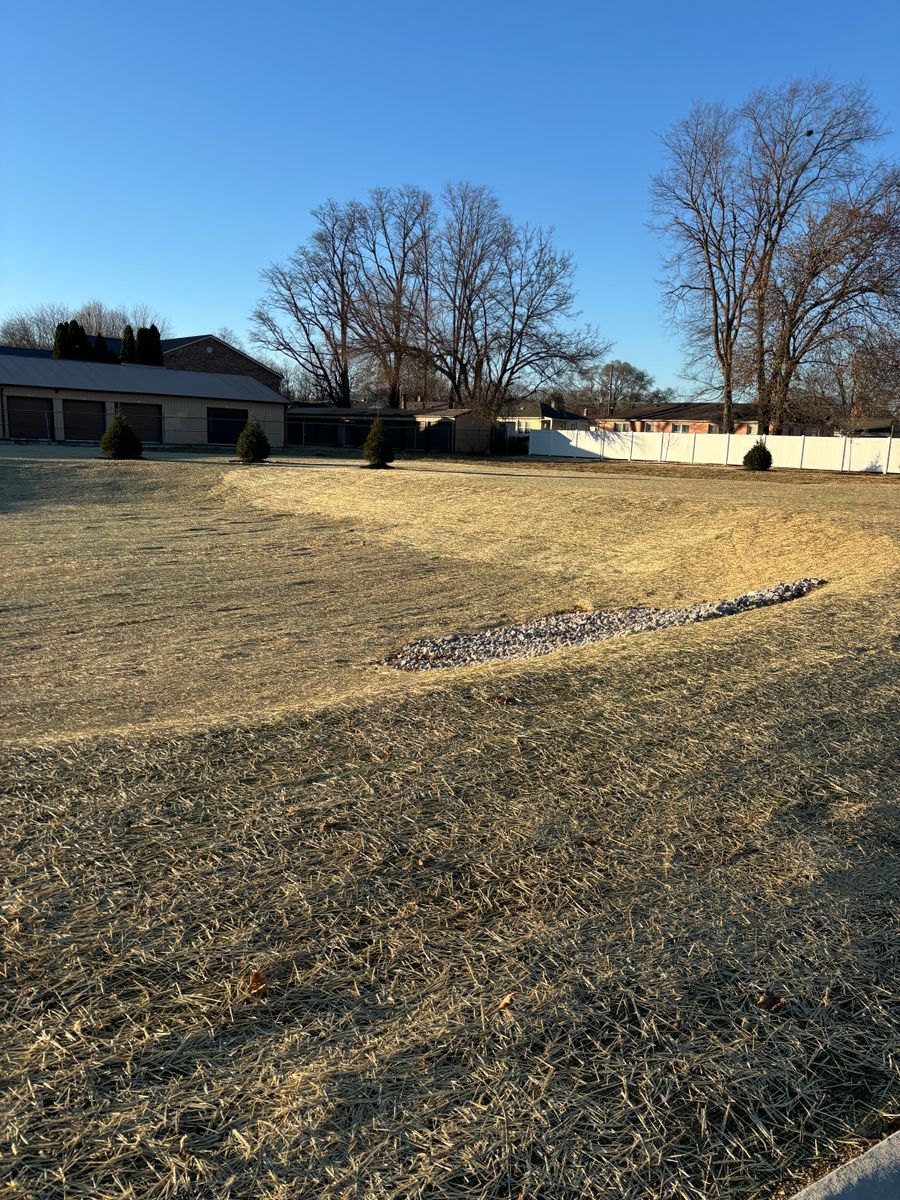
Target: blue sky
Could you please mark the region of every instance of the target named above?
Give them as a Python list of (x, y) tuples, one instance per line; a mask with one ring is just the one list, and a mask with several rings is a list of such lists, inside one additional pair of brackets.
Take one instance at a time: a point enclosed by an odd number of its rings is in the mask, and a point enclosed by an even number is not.
[(227, 326), (246, 334), (248, 314), (260, 292), (258, 270), (283, 257), (310, 231), (309, 209), (325, 199), (361, 196), (373, 185), (411, 182), (436, 190), (450, 178), (489, 184), (515, 218), (556, 227), (558, 243), (577, 257), (580, 308), (616, 344), (612, 353), (650, 370), (662, 385), (678, 384), (682, 355), (659, 302), (659, 246), (647, 229), (649, 176), (661, 166), (657, 134), (698, 99), (737, 102), (754, 87), (814, 73), (868, 85), (892, 130), (884, 152), (900, 158), (900, 5), (882, 0), (855, 4), (795, 0), (739, 6), (722, 3), (548, 3), (458, 0), (454, 3), (230, 3), (76, 4), (33, 0), (6, 9), (0, 81), (0, 313), (51, 298), (76, 304), (94, 295), (111, 304), (145, 301), (170, 317), (175, 335)]

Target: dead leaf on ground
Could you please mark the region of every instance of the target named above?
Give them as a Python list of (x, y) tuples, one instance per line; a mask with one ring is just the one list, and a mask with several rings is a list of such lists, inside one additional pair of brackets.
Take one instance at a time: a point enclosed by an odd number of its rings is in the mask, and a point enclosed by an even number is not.
[(260, 998), (265, 997), (268, 993), (269, 987), (267, 979), (264, 973), (258, 970), (253, 970), (250, 975), (248, 982), (248, 988), (250, 995)]
[(763, 1010), (769, 1013), (776, 1013), (782, 1010), (787, 1004), (786, 998), (767, 990), (757, 995), (757, 1002)]
[(513, 1002), (515, 993), (508, 993), (498, 1002), (498, 1009), (502, 1011), (510, 1007)]

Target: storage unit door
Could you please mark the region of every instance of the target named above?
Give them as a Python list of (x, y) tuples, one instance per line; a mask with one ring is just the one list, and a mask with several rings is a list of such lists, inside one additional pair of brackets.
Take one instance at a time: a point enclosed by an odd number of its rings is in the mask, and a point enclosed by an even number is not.
[(92, 441), (99, 441), (106, 429), (105, 406), (104, 401), (76, 400), (63, 400), (63, 416), (65, 440)]
[(7, 396), (8, 437), (13, 438), (55, 440), (55, 429), (52, 399), (47, 398)]
[(122, 403), (117, 406), (128, 424), (140, 440), (144, 443), (159, 443), (163, 442), (162, 425), (162, 405), (138, 403)]
[(207, 412), (207, 440), (209, 444), (214, 444), (235, 446), (238, 436), (248, 421), (248, 410), (242, 409), (216, 408), (208, 407)]

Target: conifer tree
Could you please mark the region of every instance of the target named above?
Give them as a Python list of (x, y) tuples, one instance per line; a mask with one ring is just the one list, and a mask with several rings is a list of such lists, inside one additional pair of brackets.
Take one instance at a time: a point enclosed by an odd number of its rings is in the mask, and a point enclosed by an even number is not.
[(130, 324), (126, 324), (122, 330), (121, 346), (119, 358), (121, 363), (135, 363), (137, 360), (137, 352), (134, 331)]
[(270, 445), (261, 424), (258, 420), (249, 420), (237, 438), (236, 448), (237, 454), (241, 461), (248, 464), (263, 462), (270, 455)]
[(98, 362), (103, 363), (110, 363), (113, 359), (106, 341), (102, 333), (99, 332), (95, 335), (93, 347), (93, 359)]
[(394, 458), (394, 451), (389, 441), (381, 418), (376, 416), (365, 442), (363, 452), (370, 468), (387, 468)]
[(53, 357), (57, 359), (71, 358), (70, 349), (69, 329), (67, 323), (58, 323), (55, 331), (53, 347)]
[(92, 356), (92, 349), (88, 341), (86, 331), (77, 320), (71, 319), (68, 323), (68, 352), (65, 357), (80, 360), (89, 360)]
[(150, 332), (148, 328), (142, 326), (137, 329), (135, 349), (135, 361), (140, 364), (149, 364), (150, 345), (149, 344)]
[(149, 328), (148, 347), (149, 358), (148, 365), (153, 365), (160, 366), (164, 365), (161, 346), (161, 336), (157, 327), (154, 322)]
[(122, 412), (118, 410), (110, 424), (100, 439), (100, 449), (103, 457), (110, 459), (134, 459), (142, 457), (142, 443), (128, 424)]

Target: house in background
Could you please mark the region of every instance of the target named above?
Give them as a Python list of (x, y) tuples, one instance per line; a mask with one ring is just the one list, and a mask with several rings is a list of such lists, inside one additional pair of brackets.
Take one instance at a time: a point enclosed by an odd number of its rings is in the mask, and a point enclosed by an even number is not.
[[(663, 405), (648, 405), (625, 408), (607, 417), (602, 416), (594, 419), (593, 428), (619, 432), (686, 433), (692, 434), (719, 433), (724, 431), (722, 404), (704, 403), (682, 403)], [(824, 420), (802, 420), (786, 421), (780, 430), (782, 435), (829, 436), (839, 435), (842, 431)], [(755, 406), (746, 404), (734, 404), (733, 409), (733, 433), (756, 435), (759, 429)], [(881, 417), (863, 418), (857, 420), (854, 427), (854, 436), (886, 436), (893, 426), (890, 415)]]
[(259, 419), (273, 448), (284, 447), (286, 399), (249, 373), (188, 370), (131, 364), (111, 364), (59, 359), (40, 353), (0, 353), (0, 437), (8, 439), (97, 442), (119, 409), (142, 441), (152, 444), (234, 446), (239, 432), (249, 419)]
[(548, 402), (536, 398), (523, 401), (514, 402), (504, 413), (497, 418), (497, 422), (510, 438), (518, 434), (525, 434), (535, 429), (586, 429), (590, 427), (590, 419), (582, 414), (555, 406)]
[[(627, 407), (608, 416), (595, 417), (592, 422), (593, 428), (619, 432), (687, 433), (692, 434), (718, 433), (723, 431), (724, 426), (722, 405), (709, 403), (670, 403)], [(734, 434), (757, 434), (758, 426), (754, 411), (750, 405), (734, 405), (733, 410)]]
[[(200, 371), (205, 373), (246, 375), (256, 379), (267, 388), (278, 392), (283, 375), (212, 333), (161, 339), (163, 366), (170, 370)], [(30, 350), (9, 346), (0, 346), (0, 354), (52, 359), (52, 350)], [(121, 339), (111, 337), (104, 339), (111, 354), (118, 356), (121, 349)], [(88, 340), (92, 345), (95, 337), (88, 334)]]

